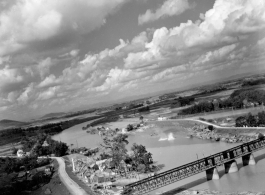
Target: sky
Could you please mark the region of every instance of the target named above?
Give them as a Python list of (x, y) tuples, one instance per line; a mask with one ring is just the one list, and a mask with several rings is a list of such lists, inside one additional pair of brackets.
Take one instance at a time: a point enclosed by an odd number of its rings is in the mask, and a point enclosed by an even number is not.
[(38, 117), (50, 112), (64, 112), (98, 106), (128, 98), (152, 94), (167, 90), (175, 91), (204, 83), (224, 80), (234, 75), (249, 73), (260, 73), (265, 71), (265, 0), (259, 0), (1, 0), (0, 5), (0, 119), (26, 120)]

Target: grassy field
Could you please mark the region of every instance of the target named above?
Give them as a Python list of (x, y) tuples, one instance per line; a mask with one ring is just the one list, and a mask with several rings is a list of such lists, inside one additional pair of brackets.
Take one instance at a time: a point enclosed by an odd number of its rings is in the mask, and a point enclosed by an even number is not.
[(12, 155), (12, 149), (13, 147), (17, 148), (21, 148), (23, 146), (20, 144), (7, 144), (0, 147), (0, 156), (7, 156)]

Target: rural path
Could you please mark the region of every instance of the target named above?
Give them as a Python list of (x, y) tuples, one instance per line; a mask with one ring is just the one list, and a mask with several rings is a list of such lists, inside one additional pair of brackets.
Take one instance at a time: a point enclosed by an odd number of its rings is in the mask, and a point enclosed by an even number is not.
[(220, 112), (211, 112), (203, 114), (204, 113), (199, 113), (198, 115), (192, 116), (188, 116), (184, 119), (199, 119), (197, 118), (202, 117), (206, 119), (222, 118), (227, 117), (243, 115), (248, 114), (250, 111), (253, 114), (257, 114), (258, 112), (265, 111), (265, 110), (263, 106), (258, 106), (260, 107), (254, 107), (242, 109), (234, 110), (221, 111), (220, 109)]
[(223, 127), (209, 122), (196, 119), (191, 118), (187, 118), (185, 119), (170, 119), (167, 121), (192, 121), (207, 125), (211, 125), (216, 128), (221, 129), (241, 129), (244, 130), (242, 129), (246, 130), (247, 129), (252, 130), (256, 130), (260, 129), (264, 130), (265, 128), (265, 127)]
[(72, 195), (88, 195), (81, 187), (70, 178), (65, 169), (65, 162), (63, 158), (59, 157), (51, 157), (49, 158), (56, 159), (59, 165), (58, 173), (61, 180), (67, 188)]

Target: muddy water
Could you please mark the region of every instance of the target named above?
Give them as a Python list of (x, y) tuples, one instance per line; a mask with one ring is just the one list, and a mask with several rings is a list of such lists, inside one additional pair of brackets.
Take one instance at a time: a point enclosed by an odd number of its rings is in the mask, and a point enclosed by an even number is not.
[[(153, 159), (164, 167), (161, 171), (165, 171), (190, 162), (211, 154), (219, 152), (235, 146), (235, 144), (229, 144), (221, 142), (216, 142), (201, 140), (194, 138), (190, 139), (183, 135), (178, 135), (167, 132), (156, 132), (156, 134), (152, 134), (152, 128), (143, 132), (138, 132), (129, 136), (130, 145), (134, 143), (142, 144), (146, 146), (148, 151), (150, 151), (153, 155)], [(218, 167), (221, 178), (217, 181), (206, 181), (205, 173), (201, 173), (186, 179), (159, 189), (150, 193), (151, 194), (158, 194), (181, 187), (192, 189), (207, 189), (216, 190), (224, 192), (231, 192), (251, 190), (252, 191), (265, 191), (265, 149), (254, 154), (257, 160), (257, 166), (250, 166), (242, 167), (241, 163), (241, 159), (237, 159), (239, 166), (239, 172), (230, 174), (224, 174), (224, 170), (223, 167)], [(53, 139), (65, 142), (69, 145), (72, 144), (75, 146), (95, 147), (102, 141), (99, 135), (91, 135), (82, 130), (82, 126), (86, 126), (86, 123), (83, 124), (77, 125), (70, 128), (57, 135), (53, 136)], [(164, 194), (175, 194), (174, 190), (173, 192)]]

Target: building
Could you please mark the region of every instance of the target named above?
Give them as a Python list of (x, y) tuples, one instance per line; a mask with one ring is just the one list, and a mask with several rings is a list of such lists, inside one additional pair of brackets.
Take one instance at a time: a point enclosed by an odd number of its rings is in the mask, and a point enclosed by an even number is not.
[(17, 156), (20, 157), (25, 157), (25, 151), (24, 153), (22, 149), (19, 149), (17, 152)]
[(164, 121), (169, 119), (166, 117), (160, 117), (159, 115), (158, 120), (159, 121)]

